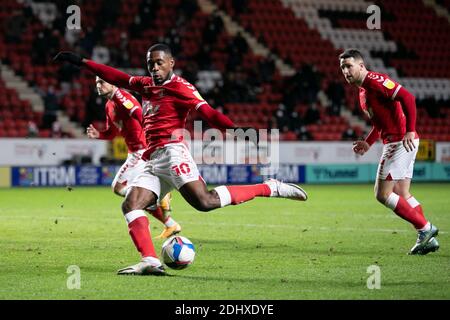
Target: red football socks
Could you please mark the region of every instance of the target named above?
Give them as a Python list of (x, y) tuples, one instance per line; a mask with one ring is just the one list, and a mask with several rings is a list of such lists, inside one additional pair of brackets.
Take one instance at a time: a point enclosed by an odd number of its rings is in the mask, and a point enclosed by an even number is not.
[(161, 207), (159, 206), (155, 209), (157, 210), (147, 210), (151, 215), (164, 224), (165, 223), (167, 219), (164, 217), (164, 213)]
[(142, 257), (149, 257), (147, 256), (157, 257), (151, 237), (149, 226), (149, 221), (143, 210), (135, 210), (126, 214), (125, 217), (128, 223), (129, 233), (137, 249), (140, 253)]
[(420, 203), (412, 196), (408, 198), (407, 201), (411, 207), (415, 209), (418, 214), (424, 217), (424, 215), (422, 207)]
[(231, 204), (235, 205), (244, 202), (248, 201), (258, 196), (269, 197), (271, 193), (270, 187), (266, 184), (256, 184), (254, 185), (230, 186), (226, 186), (231, 196)]
[(411, 207), (411, 205), (403, 198), (394, 193), (391, 193), (386, 201), (385, 205), (390, 208), (399, 216), (405, 220), (413, 224), (416, 229), (422, 229), (427, 223), (427, 222), (423, 215), (418, 214), (418, 211)]

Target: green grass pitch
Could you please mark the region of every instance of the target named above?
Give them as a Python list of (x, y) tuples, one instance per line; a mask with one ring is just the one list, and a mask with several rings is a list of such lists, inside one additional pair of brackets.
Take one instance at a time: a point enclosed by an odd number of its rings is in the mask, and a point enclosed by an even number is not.
[[(424, 256), (410, 256), (406, 254), (416, 239), (416, 233), (410, 225), (376, 202), (370, 185), (305, 186), (311, 198), (306, 203), (280, 199), (259, 198), (239, 206), (233, 206), (207, 213), (196, 212), (175, 192), (173, 201), (174, 217), (183, 227), (182, 234), (192, 240), (196, 247), (196, 258), (194, 264), (185, 270), (169, 270), (171, 277), (116, 276), (116, 270), (139, 261), (139, 257), (127, 232), (126, 224), (120, 212), (121, 199), (111, 193), (109, 188), (75, 188), (71, 191), (64, 188), (0, 189), (0, 299), (221, 299), (450, 299), (450, 199), (450, 184), (415, 184), (411, 190), (423, 206), (427, 217), (440, 228), (440, 251)], [(380, 289), (367, 289), (368, 269), (372, 264), (380, 267)], [(71, 264), (80, 267), (80, 289), (68, 289), (67, 282), (72, 274), (67, 272)], [(151, 217), (152, 236), (158, 235), (163, 226)], [(163, 241), (154, 241), (158, 252)]]

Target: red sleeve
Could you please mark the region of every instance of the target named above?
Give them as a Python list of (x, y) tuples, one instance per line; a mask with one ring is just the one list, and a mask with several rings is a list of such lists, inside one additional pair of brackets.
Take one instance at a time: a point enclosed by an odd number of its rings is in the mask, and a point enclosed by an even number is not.
[(369, 72), (363, 82), (362, 87), (365, 89), (372, 90), (376, 92), (386, 98), (394, 100), (402, 86), (398, 83), (389, 78), (387, 75), (375, 73), (373, 72)]
[(203, 104), (197, 109), (200, 114), (200, 115), (211, 127), (216, 128), (220, 130), (223, 130), (235, 128), (234, 124), (228, 117), (214, 109), (206, 103), (204, 104)]
[(131, 76), (121, 71), (103, 64), (97, 63), (91, 60), (88, 60), (84, 62), (85, 67), (98, 76), (102, 79), (111, 84), (115, 85), (119, 87), (123, 87), (128, 89), (132, 89), (129, 83)]
[(142, 120), (142, 111), (140, 103), (139, 103), (135, 97), (125, 90), (117, 89), (114, 94), (112, 98), (113, 102), (119, 107), (125, 109), (129, 116), (134, 118), (140, 122), (141, 124)]
[(370, 146), (372, 145), (379, 139), (380, 135), (380, 131), (378, 130), (373, 126), (371, 131), (370, 132), (367, 136), (365, 140)]
[(106, 109), (106, 129), (103, 131), (99, 131), (99, 138), (97, 139), (106, 140), (111, 140), (118, 134), (118, 130), (116, 128), (113, 124), (108, 114), (108, 107), (104, 109)]
[(131, 76), (129, 80), (129, 84), (128, 88), (132, 90), (140, 93), (145, 92), (145, 87), (148, 86), (154, 86), (153, 81), (151, 77), (145, 76)]
[(395, 98), (395, 100), (400, 102), (402, 106), (402, 108), (406, 118), (406, 131), (409, 132), (414, 132), (415, 130), (416, 118), (416, 108), (415, 97), (409, 91), (402, 87), (398, 92)]
[(234, 128), (235, 126), (234, 124), (228, 117), (212, 108), (203, 98), (194, 86), (182, 78), (179, 78), (180, 87), (180, 91), (190, 108), (195, 108), (199, 113), (202, 119), (204, 119), (211, 127), (216, 128), (220, 130), (224, 130)]

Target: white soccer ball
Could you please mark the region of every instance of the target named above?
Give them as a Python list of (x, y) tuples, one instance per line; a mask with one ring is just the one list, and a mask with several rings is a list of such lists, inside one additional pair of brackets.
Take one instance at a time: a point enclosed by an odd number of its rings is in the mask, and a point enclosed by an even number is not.
[(185, 237), (179, 236), (172, 236), (165, 241), (162, 246), (162, 250), (161, 255), (164, 263), (170, 268), (179, 270), (187, 267), (193, 263), (195, 255), (195, 249), (193, 244), (190, 240)]

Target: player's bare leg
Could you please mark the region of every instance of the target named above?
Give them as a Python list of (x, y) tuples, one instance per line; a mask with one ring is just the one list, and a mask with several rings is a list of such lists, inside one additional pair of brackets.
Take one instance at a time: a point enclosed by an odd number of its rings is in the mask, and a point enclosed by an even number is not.
[(184, 184), (179, 190), (180, 193), (187, 202), (193, 207), (199, 211), (206, 212), (221, 207), (220, 198), (215, 190), (208, 191), (204, 182), (200, 180)]
[[(418, 232), (418, 235), (416, 243), (410, 251), (410, 254), (426, 254), (432, 251), (436, 251), (439, 247), (438, 241), (434, 238), (438, 233), (438, 229), (425, 219), (423, 215), (419, 214), (417, 210), (411, 205), (411, 201), (407, 201), (402, 195), (410, 196), (409, 189), (410, 181), (397, 180), (397, 181), (377, 179), (374, 189), (377, 200), (395, 212), (399, 216), (414, 225)], [(400, 194), (396, 193), (395, 191), (400, 192)]]
[(149, 226), (149, 222), (144, 209), (150, 205), (156, 203), (157, 197), (153, 192), (144, 188), (136, 187), (132, 187), (129, 191), (122, 205), (122, 210), (129, 228), (129, 232), (134, 244), (141, 255), (142, 259), (140, 263), (118, 270), (118, 275), (164, 275), (165, 273), (164, 269), (155, 251), (150, 232)]
[(278, 197), (304, 201), (308, 198), (305, 191), (296, 185), (283, 183), (274, 179), (269, 179), (263, 183), (251, 185), (227, 186), (220, 186), (212, 190), (208, 190), (204, 182), (200, 180), (187, 183), (179, 189), (181, 194), (191, 206), (200, 211), (208, 211), (229, 205), (236, 205), (250, 200), (256, 197)]
[(168, 238), (173, 235), (177, 234), (181, 232), (181, 227), (171, 216), (172, 209), (171, 206), (172, 195), (170, 192), (160, 201), (160, 205), (154, 210), (150, 210), (153, 216), (155, 217), (163, 223), (164, 223), (165, 227), (161, 234), (154, 238), (159, 239), (164, 239)]

